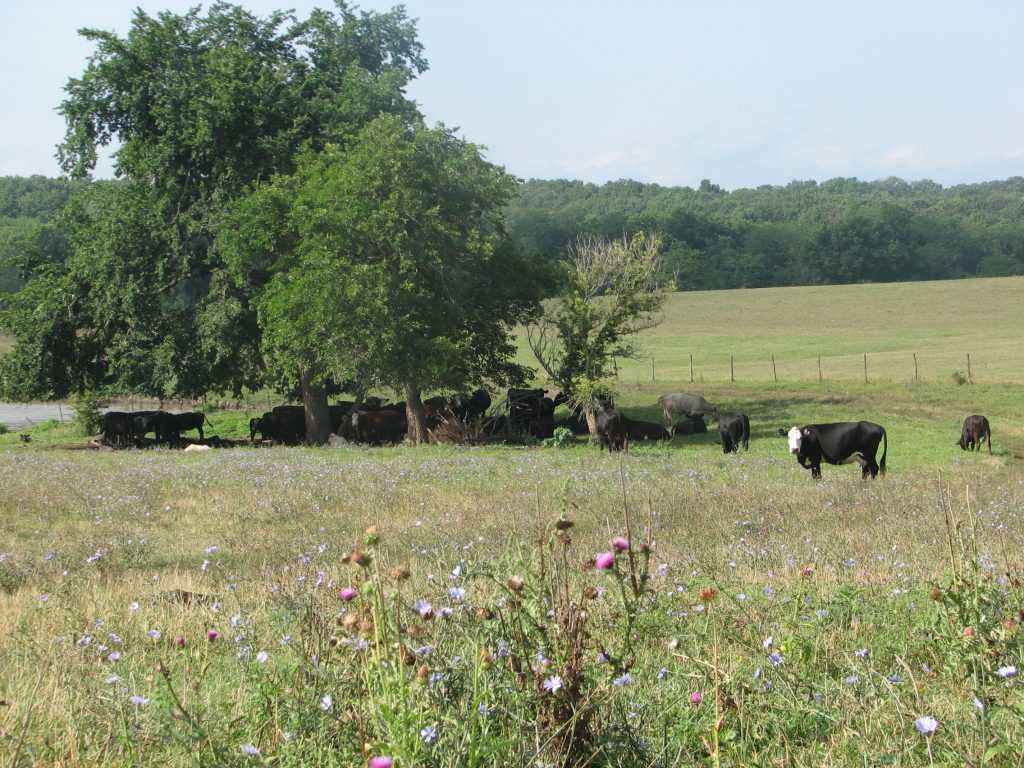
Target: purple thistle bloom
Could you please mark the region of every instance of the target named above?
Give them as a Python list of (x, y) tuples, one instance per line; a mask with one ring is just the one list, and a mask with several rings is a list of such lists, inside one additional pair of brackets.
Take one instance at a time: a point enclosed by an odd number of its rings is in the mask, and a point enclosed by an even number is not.
[(859, 681), (858, 675), (850, 675), (844, 679), (844, 683), (847, 685), (856, 685)]
[(132, 696), (128, 698), (128, 702), (136, 706), (145, 706), (148, 702), (148, 698), (140, 696)]
[(937, 732), (939, 723), (935, 718), (928, 716), (923, 716), (915, 720), (914, 724), (923, 735), (930, 736)]
[(1013, 665), (1009, 665), (1001, 667), (997, 670), (997, 674), (1001, 677), (1006, 678), (1013, 677), (1017, 676), (1018, 672), (1018, 668)]
[(855, 655), (861, 658), (865, 658), (868, 656), (869, 652), (867, 648), (860, 648), (855, 651)]
[(249, 744), (240, 744), (240, 750), (246, 755), (255, 757), (260, 755), (260, 750), (255, 745)]
[(435, 740), (437, 735), (436, 726), (434, 725), (429, 725), (420, 730), (420, 737), (424, 743), (429, 744)]
[(613, 680), (613, 684), (616, 686), (621, 686), (626, 685), (632, 682), (632, 675), (628, 672), (624, 672), (621, 676)]
[(769, 662), (774, 666), (781, 666), (784, 662), (784, 658), (781, 654), (776, 652), (769, 655), (768, 658)]
[(329, 694), (325, 694), (320, 701), (319, 704), (320, 709), (325, 712), (330, 710), (332, 706), (333, 702), (333, 697)]
[(419, 599), (413, 605), (413, 609), (422, 617), (427, 617), (432, 613), (433, 609), (432, 604), (428, 601), (424, 599)]
[(615, 552), (612, 551), (608, 552), (602, 552), (595, 556), (595, 567), (601, 570), (607, 570), (613, 567), (615, 562)]
[(893, 684), (903, 683), (903, 679), (898, 673), (894, 673), (886, 677), (886, 680)]

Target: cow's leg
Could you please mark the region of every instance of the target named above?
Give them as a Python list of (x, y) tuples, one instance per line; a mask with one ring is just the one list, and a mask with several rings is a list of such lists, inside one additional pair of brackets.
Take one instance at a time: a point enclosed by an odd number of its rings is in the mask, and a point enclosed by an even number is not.
[(812, 463), (811, 468), (812, 478), (821, 478), (821, 470), (820, 463)]

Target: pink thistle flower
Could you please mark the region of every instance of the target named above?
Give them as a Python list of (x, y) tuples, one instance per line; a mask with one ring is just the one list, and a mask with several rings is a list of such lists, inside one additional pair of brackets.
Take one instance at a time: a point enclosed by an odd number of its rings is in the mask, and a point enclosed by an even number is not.
[(615, 552), (611, 551), (599, 553), (595, 558), (595, 567), (601, 570), (607, 570), (613, 567), (615, 562)]
[(174, 645), (179, 648), (184, 648), (186, 644), (186, 638), (183, 636), (177, 636), (174, 641)]
[(211, 629), (206, 632), (208, 641), (214, 642), (218, 636), (218, 631), (214, 629)]
[(699, 691), (695, 691), (690, 694), (689, 699), (690, 703), (696, 706), (702, 703), (703, 699), (702, 695)]
[(356, 594), (356, 590), (351, 587), (345, 587), (340, 590), (338, 594), (339, 598), (344, 601), (349, 601), (353, 599)]
[(384, 756), (375, 756), (369, 760), (368, 765), (369, 768), (392, 768), (393, 762), (391, 758)]
[(616, 536), (611, 539), (610, 543), (613, 548), (618, 551), (626, 551), (630, 549), (630, 544), (628, 540), (621, 536)]

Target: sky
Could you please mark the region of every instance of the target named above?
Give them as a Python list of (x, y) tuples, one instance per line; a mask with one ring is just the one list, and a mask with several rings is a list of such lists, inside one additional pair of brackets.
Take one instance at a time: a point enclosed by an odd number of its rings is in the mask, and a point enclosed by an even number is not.
[[(674, 0), (406, 0), (431, 67), (408, 88), (430, 123), (442, 122), (473, 143), (485, 146), (487, 159), (522, 179), (576, 179), (600, 184), (621, 179), (695, 188), (706, 178), (728, 190), (836, 177), (926, 179), (948, 186), (1024, 176), (1024, 3), (1019, 0)], [(0, 175), (60, 175), (54, 151), (63, 135), (63, 120), (57, 112), (68, 79), (82, 74), (93, 46), (76, 32), (86, 26), (126, 34), (136, 6), (153, 15), (166, 9), (181, 14), (198, 0), (0, 0)], [(333, 7), (331, 0), (242, 0), (239, 4), (260, 15), (290, 7), (303, 19), (312, 7)], [(395, 2), (362, 0), (360, 10), (387, 11)], [(104, 160), (95, 176), (111, 177), (112, 165)]]

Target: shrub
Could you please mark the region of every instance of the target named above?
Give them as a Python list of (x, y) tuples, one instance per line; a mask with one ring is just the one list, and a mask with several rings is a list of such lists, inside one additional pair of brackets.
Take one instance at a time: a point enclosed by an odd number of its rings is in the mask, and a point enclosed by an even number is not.
[(102, 408), (106, 406), (106, 400), (96, 392), (85, 392), (72, 397), (72, 405), (74, 409), (73, 423), (80, 434), (86, 436), (90, 436), (98, 433)]
[(955, 384), (959, 385), (963, 385), (968, 383), (968, 379), (965, 373), (961, 370), (957, 370), (952, 373), (952, 378)]

